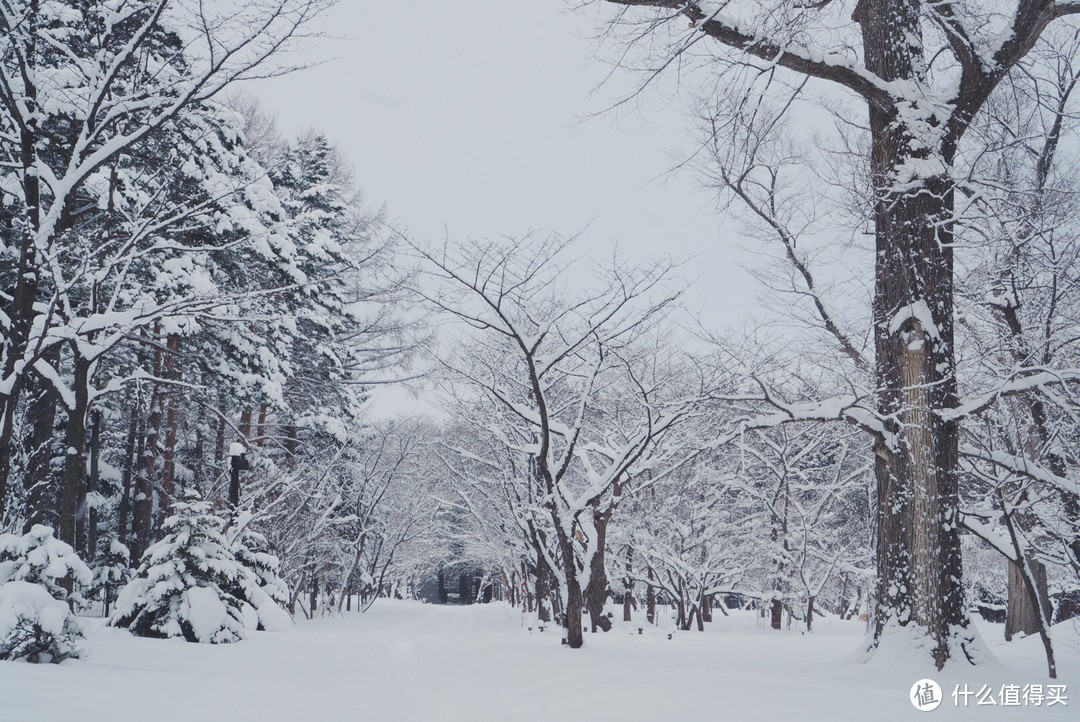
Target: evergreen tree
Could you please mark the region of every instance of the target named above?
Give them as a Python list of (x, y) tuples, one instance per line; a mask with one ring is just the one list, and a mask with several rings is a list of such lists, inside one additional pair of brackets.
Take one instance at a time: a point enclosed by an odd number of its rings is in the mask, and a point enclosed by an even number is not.
[(109, 621), (110, 626), (125, 627), (138, 636), (165, 638), (182, 637), (190, 642), (217, 644), (239, 641), (260, 624), (258, 614), (253, 606), (233, 593), (235, 589), (244, 587), (251, 573), (238, 562), (227, 540), (219, 530), (223, 522), (209, 512), (209, 504), (201, 500), (196, 492), (188, 492), (186, 501), (173, 503), (173, 515), (164, 521), (164, 537), (146, 551), (135, 577), (119, 594), (116, 611)]
[(230, 546), (237, 560), (248, 573), (241, 575), (236, 586), (230, 590), (237, 598), (247, 602), (258, 612), (258, 630), (285, 631), (292, 627), (292, 619), (284, 610), (290, 599), (288, 586), (279, 575), (280, 560), (268, 551), (269, 546), (264, 536), (249, 528), (245, 519), (241, 518)]
[(56, 663), (79, 655), (78, 641), (83, 637), (83, 630), (71, 611), (68, 602), (81, 602), (78, 587), (90, 584), (92, 577), (90, 570), (78, 557), (69, 545), (55, 538), (51, 528), (36, 524), (26, 535), (0, 534), (0, 659)]
[(118, 540), (112, 539), (107, 544), (103, 541), (99, 546), (99, 552), (92, 565), (93, 577), (90, 594), (93, 599), (100, 598), (104, 604), (104, 615), (109, 616), (111, 606), (116, 600), (118, 592), (130, 581), (132, 574), (129, 548)]

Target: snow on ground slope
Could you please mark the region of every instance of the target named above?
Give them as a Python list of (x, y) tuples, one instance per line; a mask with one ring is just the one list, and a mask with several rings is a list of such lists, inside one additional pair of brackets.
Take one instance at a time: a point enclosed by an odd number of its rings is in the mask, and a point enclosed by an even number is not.
[[(681, 632), (668, 641), (665, 626), (636, 635), (636, 625), (618, 624), (610, 634), (586, 635), (586, 648), (575, 652), (560, 646), (557, 630), (530, 633), (521, 627), (521, 612), (499, 604), (468, 607), (443, 607), (381, 600), (367, 613), (298, 624), (293, 633), (258, 633), (242, 643), (223, 646), (194, 645), (177, 640), (147, 640), (93, 623), (84, 660), (55, 665), (0, 663), (0, 720), (6, 722), (101, 721), (268, 722), (306, 720), (585, 720), (589, 722), (649, 720), (809, 720), (1006, 719), (1030, 721), (1080, 718), (1080, 637), (1074, 627), (1058, 626), (1059, 667), (1075, 698), (1067, 707), (977, 707), (973, 696), (966, 710), (952, 707), (953, 686), (966, 683), (974, 691), (986, 683), (997, 693), (1002, 684), (1047, 683), (1039, 640), (1031, 638), (1007, 644), (999, 641), (1001, 626), (980, 628), (999, 661), (974, 668), (964, 665), (936, 674), (896, 655), (863, 666), (853, 657), (862, 637), (862, 624), (823, 620), (813, 634), (762, 629), (752, 615), (735, 613), (708, 626), (707, 633)], [(911, 685), (923, 675), (939, 682), (947, 699), (936, 711), (921, 713), (907, 700)]]

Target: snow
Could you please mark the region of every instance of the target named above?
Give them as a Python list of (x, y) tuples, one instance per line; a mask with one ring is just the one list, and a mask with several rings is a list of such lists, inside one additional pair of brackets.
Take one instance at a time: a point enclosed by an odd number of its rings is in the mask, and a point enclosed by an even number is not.
[[(751, 613), (735, 611), (707, 625), (707, 632), (677, 632), (669, 641), (670, 621), (637, 634), (637, 624), (616, 623), (612, 633), (586, 635), (586, 647), (573, 652), (560, 645), (558, 629), (526, 631), (520, 610), (503, 604), (445, 607), (381, 599), (369, 612), (298, 624), (293, 635), (254, 633), (241, 644), (212, 646), (141, 638), (97, 624), (86, 642), (87, 658), (59, 665), (9, 665), (2, 668), (0, 692), (5, 714), (16, 720), (80, 719), (89, 722), (127, 722), (152, 717), (156, 721), (222, 720), (270, 722), (328, 718), (378, 720), (624, 720), (730, 719), (739, 722), (828, 719), (832, 722), (919, 719), (907, 696), (916, 679), (931, 678), (940, 684), (946, 699), (932, 719), (1075, 720), (1077, 702), (1036, 709), (991, 707), (954, 708), (951, 695), (957, 685), (1000, 687), (1004, 684), (1047, 684), (1038, 638), (1003, 643), (1000, 625), (979, 625), (985, 642), (1000, 661), (977, 666), (956, 663), (940, 673), (926, 667), (926, 657), (899, 646), (880, 651), (868, 665), (855, 661), (865, 625), (828, 618), (817, 621), (813, 634), (765, 629)], [(1080, 689), (1080, 632), (1067, 624), (1056, 627), (1063, 684), (1075, 695)]]
[(940, 340), (940, 334), (930, 309), (925, 300), (918, 299), (900, 309), (891, 320), (888, 327), (889, 334), (896, 334), (910, 319), (917, 322), (926, 336), (935, 340)]
[(53, 598), (45, 588), (37, 584), (20, 581), (13, 581), (0, 585), (0, 639), (5, 638), (18, 622), (20, 617), (35, 619), (39, 627), (47, 634), (60, 635), (68, 616), (68, 609), (66, 604)]
[(228, 455), (233, 457), (238, 456), (245, 454), (247, 450), (243, 444), (238, 442), (232, 442), (229, 447)]
[[(81, 654), (78, 643), (83, 633), (83, 627), (70, 612), (67, 603), (58, 600), (42, 585), (25, 581), (10, 581), (0, 584), (0, 660), (27, 660), (35, 662), (58, 661)], [(1, 693), (0, 700), (6, 699)]]
[(180, 615), (190, 623), (196, 637), (200, 642), (209, 643), (217, 641), (218, 634), (221, 630), (229, 627), (231, 622), (226, 605), (221, 600), (217, 592), (209, 587), (194, 587), (184, 592), (181, 599)]

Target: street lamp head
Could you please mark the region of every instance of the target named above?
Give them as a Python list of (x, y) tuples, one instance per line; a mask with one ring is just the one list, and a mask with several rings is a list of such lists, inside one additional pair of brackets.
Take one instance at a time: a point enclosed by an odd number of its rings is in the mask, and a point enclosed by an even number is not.
[(244, 471), (250, 469), (250, 464), (246, 457), (246, 449), (244, 445), (235, 441), (229, 448), (229, 455), (231, 458), (231, 466), (234, 471)]

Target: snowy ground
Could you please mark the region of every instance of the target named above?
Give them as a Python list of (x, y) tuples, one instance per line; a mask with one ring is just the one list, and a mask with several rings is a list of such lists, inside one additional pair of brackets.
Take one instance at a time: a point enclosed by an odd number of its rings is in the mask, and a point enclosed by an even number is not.
[[(860, 623), (822, 622), (813, 634), (762, 629), (749, 614), (717, 619), (704, 634), (683, 632), (668, 641), (665, 627), (637, 636), (635, 626), (619, 625), (609, 634), (587, 635), (585, 650), (562, 649), (557, 631), (529, 633), (521, 627), (521, 612), (502, 605), (443, 607), (380, 600), (368, 613), (299, 624), (292, 633), (261, 633), (236, 645), (210, 646), (136, 638), (92, 620), (87, 659), (56, 666), (0, 662), (0, 718), (3, 722), (102, 721), (264, 722), (306, 720), (579, 720), (587, 722), (649, 720), (826, 720), (830, 722), (951, 718), (1035, 720), (1080, 719), (1080, 635), (1074, 627), (1056, 627), (1061, 680), (1075, 697), (1067, 707), (977, 707), (973, 696), (967, 709), (953, 707), (953, 686), (966, 683), (974, 692), (987, 683), (997, 695), (1002, 684), (1047, 683), (1038, 639), (999, 643), (1000, 627), (980, 627), (998, 662), (931, 673), (896, 658), (858, 665), (853, 654), (863, 634)], [(946, 699), (937, 711), (919, 712), (908, 702), (909, 687), (923, 675), (939, 681)]]

